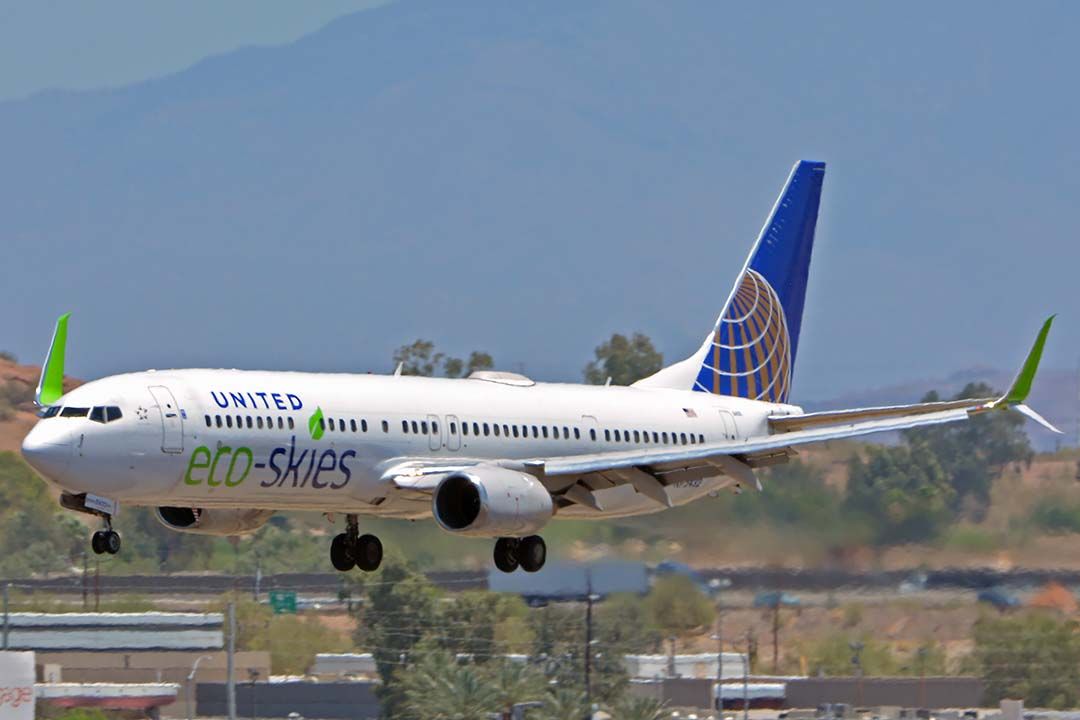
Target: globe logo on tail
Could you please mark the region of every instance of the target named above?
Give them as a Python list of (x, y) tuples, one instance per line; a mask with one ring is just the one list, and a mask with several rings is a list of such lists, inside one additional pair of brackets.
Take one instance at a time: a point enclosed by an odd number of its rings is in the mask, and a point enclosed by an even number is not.
[(791, 344), (784, 310), (778, 294), (761, 274), (748, 267), (741, 278), (737, 289), (714, 331), (710, 351), (706, 357), (697, 383), (700, 389), (712, 393), (780, 403), (787, 401), (791, 383)]

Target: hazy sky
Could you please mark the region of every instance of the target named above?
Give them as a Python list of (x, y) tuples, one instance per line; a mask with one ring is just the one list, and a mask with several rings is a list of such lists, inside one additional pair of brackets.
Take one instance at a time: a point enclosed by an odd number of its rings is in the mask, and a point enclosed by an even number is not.
[(223, 3), (206, 0), (111, 0), (99, 3), (69, 3), (52, 0), (3, 0), (0, 4), (0, 101), (50, 89), (86, 89), (116, 86), (179, 71), (208, 56), (251, 45), (271, 45), (291, 42), (344, 14), (382, 4), (387, 0), (320, 0), (316, 2), (295, 2), (291, 0), (232, 0)]

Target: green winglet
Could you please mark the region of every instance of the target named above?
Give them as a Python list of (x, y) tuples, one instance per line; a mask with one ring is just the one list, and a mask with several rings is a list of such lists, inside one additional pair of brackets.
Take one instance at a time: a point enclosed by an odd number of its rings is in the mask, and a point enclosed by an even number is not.
[(1039, 365), (1049, 331), (1056, 314), (1050, 316), (1044, 323), (1031, 350), (1028, 355), (1019, 373), (1009, 390), (1001, 399), (999, 403), (1012, 405), (1021, 404), (1026, 400), (1031, 389), (1032, 383)]
[(63, 383), (68, 320), (71, 313), (65, 313), (59, 317), (56, 323), (51, 345), (42, 370), (35, 398), (38, 406), (46, 406), (55, 403), (63, 394)]
[(324, 433), (324, 416), (321, 407), (317, 407), (315, 411), (310, 417), (308, 423), (309, 432), (313, 440), (320, 440)]

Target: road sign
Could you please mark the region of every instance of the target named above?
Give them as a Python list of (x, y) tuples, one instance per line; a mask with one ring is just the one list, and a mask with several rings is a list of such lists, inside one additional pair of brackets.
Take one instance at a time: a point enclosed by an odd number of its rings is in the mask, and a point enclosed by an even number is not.
[(297, 610), (297, 599), (296, 592), (290, 591), (272, 590), (269, 594), (269, 600), (274, 614), (296, 614)]

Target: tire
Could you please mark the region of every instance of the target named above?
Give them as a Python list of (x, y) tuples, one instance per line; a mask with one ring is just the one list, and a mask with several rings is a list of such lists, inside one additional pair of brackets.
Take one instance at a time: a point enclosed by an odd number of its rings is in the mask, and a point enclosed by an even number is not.
[(546, 542), (539, 536), (529, 536), (521, 540), (517, 550), (517, 555), (522, 569), (526, 572), (533, 573), (539, 571), (544, 565), (546, 561)]
[(340, 533), (333, 538), (330, 548), (330, 555), (331, 563), (335, 569), (341, 572), (347, 572), (353, 569), (356, 564), (349, 546), (348, 539), (344, 533)]
[(98, 555), (104, 554), (106, 550), (105, 544), (104, 531), (95, 531), (91, 537), (91, 547), (93, 552)]
[(519, 561), (517, 552), (518, 546), (518, 541), (513, 538), (499, 538), (495, 544), (493, 555), (494, 563), (499, 570), (505, 573), (513, 573), (519, 566)]
[(357, 540), (354, 555), (356, 566), (361, 570), (365, 572), (371, 572), (377, 570), (381, 564), (383, 553), (383, 548), (381, 542), (378, 537), (370, 534), (361, 535)]
[(106, 531), (104, 534), (103, 546), (106, 552), (111, 555), (115, 555), (120, 551), (121, 545), (121, 537), (116, 531)]

